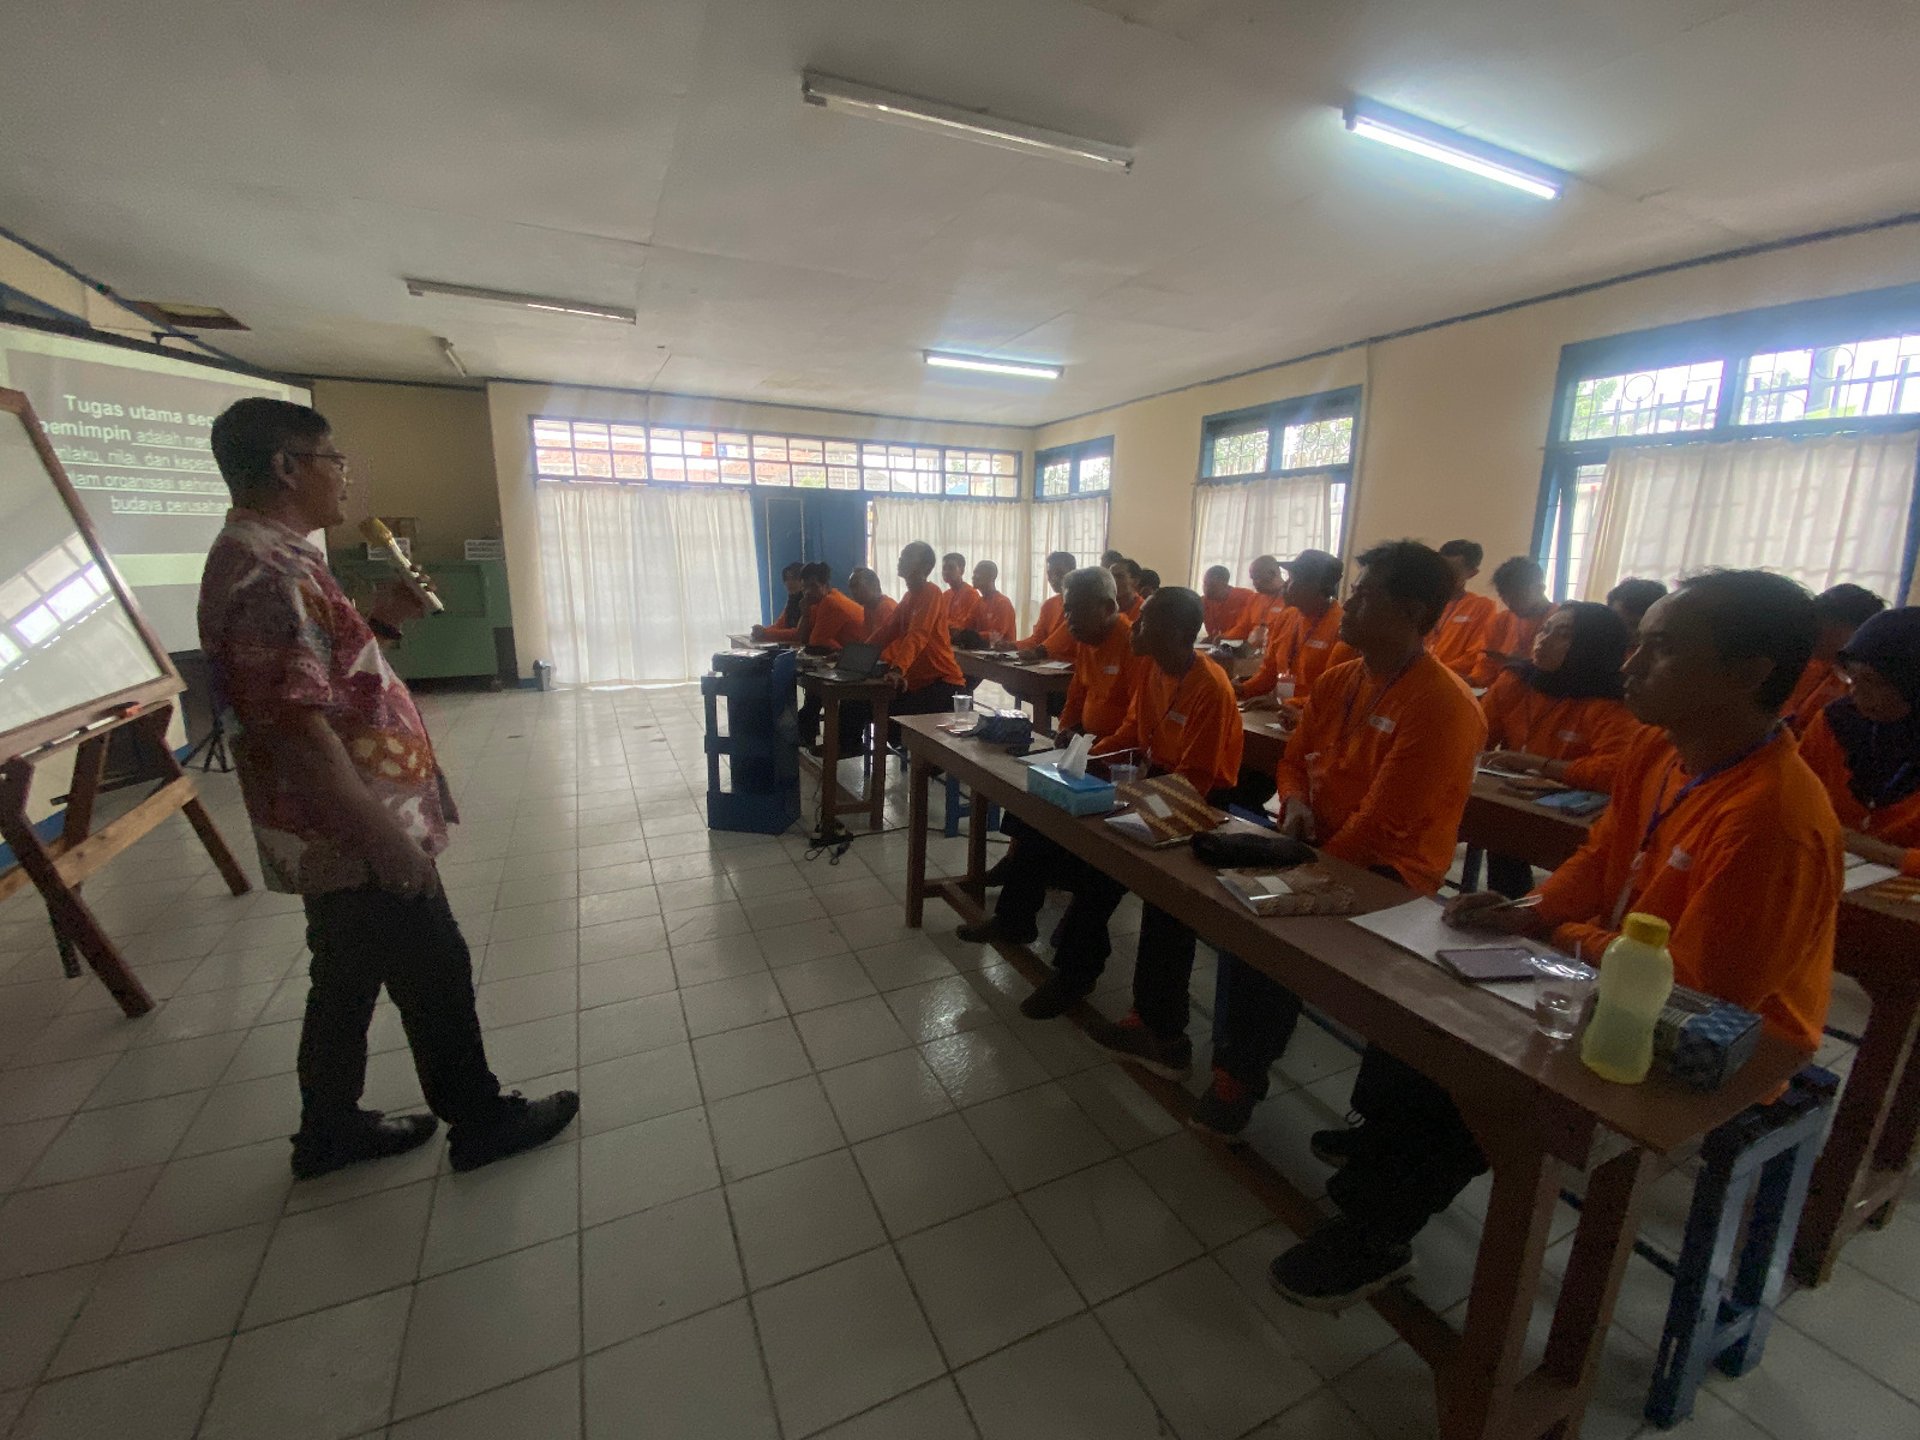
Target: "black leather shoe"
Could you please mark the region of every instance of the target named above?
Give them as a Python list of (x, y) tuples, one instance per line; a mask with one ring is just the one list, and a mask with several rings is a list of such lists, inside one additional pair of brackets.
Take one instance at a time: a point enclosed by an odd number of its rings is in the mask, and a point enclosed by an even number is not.
[(579, 1094), (563, 1089), (539, 1100), (529, 1101), (515, 1091), (501, 1096), (498, 1114), (486, 1120), (468, 1121), (451, 1127), (449, 1134), (450, 1164), (455, 1171), (468, 1171), (546, 1143), (570, 1125), (579, 1111)]
[(1025, 1017), (1037, 1020), (1051, 1019), (1065, 1013), (1092, 991), (1092, 984), (1072, 979), (1056, 971), (1022, 1001), (1019, 1008)]
[(421, 1146), (437, 1132), (438, 1120), (429, 1114), (388, 1117), (377, 1111), (362, 1110), (340, 1125), (310, 1130), (304, 1129), (292, 1138), (291, 1170), (296, 1179), (313, 1179), (359, 1162), (402, 1154)]

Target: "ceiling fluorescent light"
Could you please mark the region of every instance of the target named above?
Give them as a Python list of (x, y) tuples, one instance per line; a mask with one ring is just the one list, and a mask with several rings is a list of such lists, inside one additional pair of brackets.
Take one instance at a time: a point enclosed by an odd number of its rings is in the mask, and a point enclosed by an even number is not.
[(404, 281), (409, 294), (416, 297), (443, 296), (510, 305), (521, 308), (607, 320), (632, 325), (638, 320), (634, 309), (525, 293), (505, 291), (407, 277)]
[(1511, 187), (1545, 200), (1559, 197), (1569, 178), (1564, 172), (1505, 149), (1368, 100), (1357, 99), (1344, 111), (1346, 126), (1354, 134)]
[(924, 361), (929, 367), (955, 369), (1049, 380), (1059, 379), (1063, 372), (1063, 367), (1041, 363), (1013, 361), (989, 357), (928, 350), (924, 354)]
[(1132, 150), (994, 116), (989, 113), (884, 90), (807, 71), (802, 77), (802, 96), (807, 103), (831, 110), (935, 131), (1004, 149), (1053, 158), (1092, 168), (1121, 173), (1130, 172), (1133, 162)]

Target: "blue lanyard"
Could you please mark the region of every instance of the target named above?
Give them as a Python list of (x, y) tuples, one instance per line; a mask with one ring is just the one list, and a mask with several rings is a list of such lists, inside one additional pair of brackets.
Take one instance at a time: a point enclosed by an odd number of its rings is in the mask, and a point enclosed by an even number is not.
[[(1691, 778), (1666, 804), (1657, 806), (1647, 823), (1639, 851), (1643, 856), (1650, 847), (1660, 825), (1675, 812), (1687, 797), (1705, 783), (1737, 767), (1763, 750), (1779, 736), (1782, 726), (1777, 721), (1758, 742), (1718, 765), (1710, 767)], [(1663, 792), (1679, 762), (1677, 757), (1670, 762), (1660, 788)]]

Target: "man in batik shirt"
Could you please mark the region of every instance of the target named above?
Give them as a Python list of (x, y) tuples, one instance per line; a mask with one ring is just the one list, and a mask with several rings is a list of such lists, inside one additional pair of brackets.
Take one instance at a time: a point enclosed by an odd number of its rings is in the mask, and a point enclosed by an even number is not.
[(348, 465), (319, 412), (283, 401), (249, 397), (229, 407), (212, 426), (211, 447), (236, 504), (209, 553), (199, 600), (199, 633), (234, 745), (241, 787), (269, 889), (302, 895), (308, 922), (311, 982), (297, 1061), (303, 1120), (293, 1143), (293, 1173), (303, 1179), (423, 1144), (438, 1127), (432, 1115), (390, 1117), (360, 1107), (366, 1072), (368, 1027), (383, 984), (400, 1012), (427, 1104), (448, 1124), (451, 1164), (462, 1171), (543, 1143), (564, 1129), (578, 1110), (578, 1095), (566, 1090), (533, 1102), (502, 1091), (487, 1062), (474, 997), (470, 956), (433, 863), (458, 816), (413, 698), (386, 661), (376, 631), (391, 638), (423, 608), (404, 587), (386, 586), (365, 618), (350, 604), (307, 534), (343, 522)]

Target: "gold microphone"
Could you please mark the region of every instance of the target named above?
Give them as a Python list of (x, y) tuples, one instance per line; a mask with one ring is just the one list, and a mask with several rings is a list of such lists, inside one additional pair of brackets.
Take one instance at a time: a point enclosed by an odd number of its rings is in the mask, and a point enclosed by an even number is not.
[(431, 613), (444, 612), (444, 604), (434, 592), (427, 587), (425, 572), (411, 562), (398, 545), (390, 529), (377, 517), (367, 517), (358, 527), (360, 533), (368, 544), (384, 549), (388, 561), (400, 574), (402, 581)]

